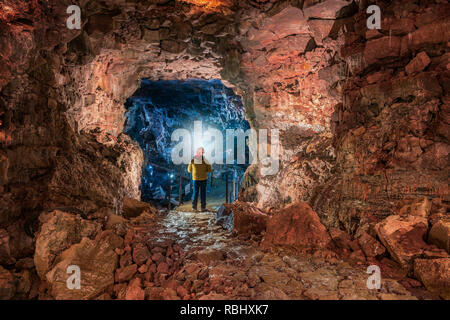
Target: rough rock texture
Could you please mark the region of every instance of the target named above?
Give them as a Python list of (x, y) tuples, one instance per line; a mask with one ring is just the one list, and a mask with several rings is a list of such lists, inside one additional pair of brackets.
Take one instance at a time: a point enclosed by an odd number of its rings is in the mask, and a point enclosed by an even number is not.
[(243, 234), (260, 234), (266, 231), (267, 224), (270, 217), (264, 212), (255, 207), (239, 201), (237, 201), (232, 204), (226, 205), (226, 210), (232, 215), (233, 227), (238, 233)]
[(56, 257), (63, 251), (69, 248), (70, 246), (79, 242), (86, 237), (94, 237), (100, 229), (100, 226), (94, 222), (88, 221), (76, 215), (69, 213), (57, 210), (50, 213), (39, 216), (42, 223), (41, 229), (36, 240), (36, 248), (34, 256), (34, 261), (38, 275), (43, 278), (50, 269)]
[(375, 228), (378, 236), (393, 258), (405, 268), (409, 268), (415, 258), (421, 255), (426, 246), (424, 239), (427, 233), (428, 224), (425, 218), (410, 216), (404, 218), (394, 215), (389, 217), (375, 226)]
[(432, 226), (431, 230), (430, 230), (428, 238), (429, 242), (430, 242), (443, 249), (450, 253), (450, 221), (446, 220), (440, 220)]
[(424, 284), (426, 288), (432, 292), (438, 293), (443, 299), (450, 300), (450, 258), (446, 258), (442, 259), (416, 259), (414, 262), (414, 273), (419, 280)]
[(0, 266), (0, 300), (7, 300), (12, 298), (16, 292), (16, 285), (14, 276), (7, 270)]
[[(270, 222), (308, 219), (317, 228), (320, 243), (328, 238), (319, 223), (344, 230), (355, 238), (367, 233), (374, 237), (373, 227), (378, 224), (377, 234), (393, 258), (409, 269), (414, 258), (446, 259), (445, 255), (424, 243), (428, 225), (448, 214), (449, 140), (449, 4), (444, 1), (399, 1), (379, 2), (383, 15), (381, 31), (366, 30), (366, 1), (213, 1), (188, 0), (176, 1), (83, 1), (80, 5), (83, 13), (82, 30), (68, 30), (66, 25), (68, 1), (0, 1), (0, 229), (6, 229), (9, 237), (2, 235), (2, 257), (10, 255), (18, 261), (31, 255), (25, 243), (32, 244), (38, 217), (43, 211), (54, 211), (37, 232), (35, 263), (41, 279), (54, 266), (56, 257), (80, 241), (92, 222), (85, 219), (106, 207), (120, 216), (124, 197), (140, 199), (139, 186), (143, 156), (139, 146), (123, 133), (125, 100), (132, 95), (142, 78), (158, 79), (220, 78), (242, 96), (247, 118), (253, 128), (280, 129), (280, 170), (274, 176), (261, 176), (261, 165), (253, 165), (247, 172), (240, 200), (253, 202), (258, 208), (273, 212), (290, 205), (284, 215), (276, 214)], [(303, 226), (272, 225), (268, 243), (280, 241), (270, 237), (283, 231), (282, 243), (309, 243), (295, 234)], [(299, 200), (311, 205), (304, 217), (292, 209)], [(171, 288), (150, 295), (172, 297), (182, 290)], [(278, 290), (262, 290), (260, 297), (285, 297)], [(324, 296), (308, 287), (305, 291), (312, 298)], [(355, 260), (364, 257), (362, 250), (352, 250)], [(125, 235), (126, 230), (117, 222), (115, 232)], [(127, 288), (118, 287), (118, 295), (126, 297)], [(37, 290), (30, 288), (30, 296), (37, 297)], [(65, 211), (77, 212), (84, 221)], [(124, 250), (125, 261), (133, 253)], [(405, 248), (409, 241), (416, 251)], [(12, 225), (24, 225), (14, 231)], [(22, 279), (28, 277), (20, 270)]]
[(315, 212), (311, 208), (308, 204), (300, 202), (286, 207), (278, 213), (271, 217), (267, 225), (266, 233), (263, 242), (263, 246), (280, 245), (285, 245), (302, 248), (326, 248), (329, 244), (331, 239), (326, 229)]
[[(114, 283), (114, 271), (118, 263), (118, 257), (112, 246), (110, 241), (95, 241), (88, 238), (83, 238), (80, 243), (74, 245), (62, 253), (58, 258), (59, 262), (46, 275), (46, 279), (49, 284), (51, 293), (54, 298), (58, 300), (75, 300), (90, 299), (94, 298), (104, 291), (106, 288)], [(67, 268), (71, 265), (75, 265), (79, 267), (81, 271), (81, 286), (80, 290), (72, 290), (67, 288)]]
[(358, 242), (360, 246), (366, 257), (373, 257), (381, 255), (385, 253), (386, 249), (377, 240), (368, 234), (364, 233), (358, 238)]
[(133, 218), (137, 217), (143, 213), (145, 211), (151, 214), (155, 214), (155, 210), (153, 206), (147, 203), (139, 201), (138, 200), (127, 197), (125, 197), (123, 201), (122, 212), (123, 210), (123, 216), (126, 218)]

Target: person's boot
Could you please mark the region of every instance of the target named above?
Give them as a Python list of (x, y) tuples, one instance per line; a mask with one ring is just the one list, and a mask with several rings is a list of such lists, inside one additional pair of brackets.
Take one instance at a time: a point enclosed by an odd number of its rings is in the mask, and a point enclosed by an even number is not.
[(201, 208), (201, 212), (206, 212), (208, 210), (205, 208)]
[(192, 211), (194, 212), (198, 212), (197, 208), (196, 207), (192, 207)]

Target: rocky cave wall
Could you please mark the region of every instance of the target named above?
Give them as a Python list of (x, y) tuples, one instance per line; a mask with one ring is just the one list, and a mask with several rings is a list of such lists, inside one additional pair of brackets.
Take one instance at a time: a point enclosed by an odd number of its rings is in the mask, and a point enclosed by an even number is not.
[(367, 31), (365, 9), (371, 1), (328, 0), (324, 1), (195, 1), (77, 1), (82, 9), (83, 30), (66, 29), (66, 9), (73, 1), (22, 1), (0, 0), (0, 54), (2, 58), (0, 73), (1, 202), (0, 223), (7, 226), (12, 219), (30, 216), (57, 206), (72, 206), (88, 213), (104, 206), (120, 211), (121, 199), (125, 196), (140, 198), (139, 184), (143, 157), (141, 149), (123, 133), (125, 101), (137, 89), (142, 78), (157, 80), (204, 79), (221, 79), (242, 96), (248, 121), (255, 128), (277, 128), (281, 130), (281, 162), (279, 174), (271, 177), (260, 177), (258, 166), (249, 168), (241, 198), (269, 210), (300, 200), (309, 202), (327, 226), (339, 226), (352, 233), (393, 212), (403, 193), (399, 191), (423, 180), (432, 185), (431, 193), (422, 185), (406, 194), (412, 198), (431, 197), (436, 211), (440, 210), (442, 194), (432, 189), (448, 189), (448, 28), (448, 5), (443, 1), (422, 1), (418, 4), (407, 1), (376, 1), (382, 8), (382, 30)]

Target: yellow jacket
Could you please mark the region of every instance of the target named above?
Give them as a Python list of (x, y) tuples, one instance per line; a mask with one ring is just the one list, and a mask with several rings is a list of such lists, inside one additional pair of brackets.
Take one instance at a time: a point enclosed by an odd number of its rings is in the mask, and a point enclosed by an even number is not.
[(208, 176), (207, 177), (207, 173), (212, 171), (211, 166), (203, 157), (203, 163), (199, 164), (194, 163), (194, 159), (193, 158), (188, 166), (188, 172), (193, 174), (192, 175), (192, 179), (196, 181), (200, 181), (207, 180)]

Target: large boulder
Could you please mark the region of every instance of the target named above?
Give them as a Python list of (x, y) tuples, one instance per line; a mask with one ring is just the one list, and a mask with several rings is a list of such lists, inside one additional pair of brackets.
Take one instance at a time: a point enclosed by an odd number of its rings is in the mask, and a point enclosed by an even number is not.
[(375, 229), (379, 238), (389, 252), (393, 259), (399, 263), (404, 269), (411, 269), (413, 260), (422, 255), (427, 246), (424, 240), (426, 236), (428, 227), (428, 222), (426, 218), (418, 216), (409, 216), (403, 217), (396, 215), (392, 215), (375, 225)]
[(353, 10), (348, 6), (352, 3), (342, 0), (328, 0), (314, 5), (304, 9), (304, 13), (305, 17), (309, 18), (318, 19), (336, 19), (344, 17), (349, 14)]
[(79, 216), (71, 213), (56, 210), (46, 214), (42, 214), (39, 219), (42, 225), (36, 239), (36, 247), (34, 257), (34, 261), (38, 275), (43, 279), (52, 266), (55, 259), (61, 252), (67, 249), (72, 245), (80, 242), (85, 237), (94, 237), (99, 231), (101, 226), (94, 222), (83, 219)]
[(269, 217), (266, 213), (255, 207), (242, 202), (238, 202), (233, 205), (233, 213), (234, 229), (238, 231), (239, 234), (259, 234), (265, 231)]
[(360, 246), (366, 257), (372, 257), (379, 256), (385, 253), (386, 250), (384, 246), (372, 236), (365, 232), (358, 238), (358, 242)]
[[(81, 242), (72, 246), (61, 254), (58, 258), (58, 262), (52, 270), (46, 274), (46, 279), (50, 286), (52, 295), (55, 299), (62, 300), (77, 300), (92, 299), (99, 295), (109, 286), (114, 284), (114, 272), (118, 265), (118, 256), (114, 251), (114, 246), (108, 241), (101, 239), (97, 241), (87, 238), (83, 238)], [(69, 289), (67, 285), (67, 281), (70, 276), (67, 272), (69, 266), (76, 265), (80, 268), (81, 289)]]
[(127, 197), (125, 197), (123, 201), (123, 208), (122, 206), (123, 216), (126, 218), (133, 218), (137, 217), (143, 213), (145, 211), (149, 213), (156, 213), (156, 209), (150, 204), (148, 203), (142, 202), (138, 200)]
[(416, 259), (414, 262), (414, 273), (417, 278), (423, 283), (428, 290), (441, 296), (443, 299), (450, 300), (450, 258), (443, 258), (441, 259)]
[(429, 234), (428, 241), (445, 250), (450, 253), (450, 219), (444, 220), (444, 219), (436, 222), (432, 227)]
[(321, 222), (316, 212), (307, 204), (303, 202), (299, 202), (288, 206), (283, 209), (278, 213), (271, 217), (267, 224), (266, 234), (263, 241), (263, 246), (278, 245), (286, 245), (304, 248), (323, 248), (329, 245), (331, 239), (325, 227)]

